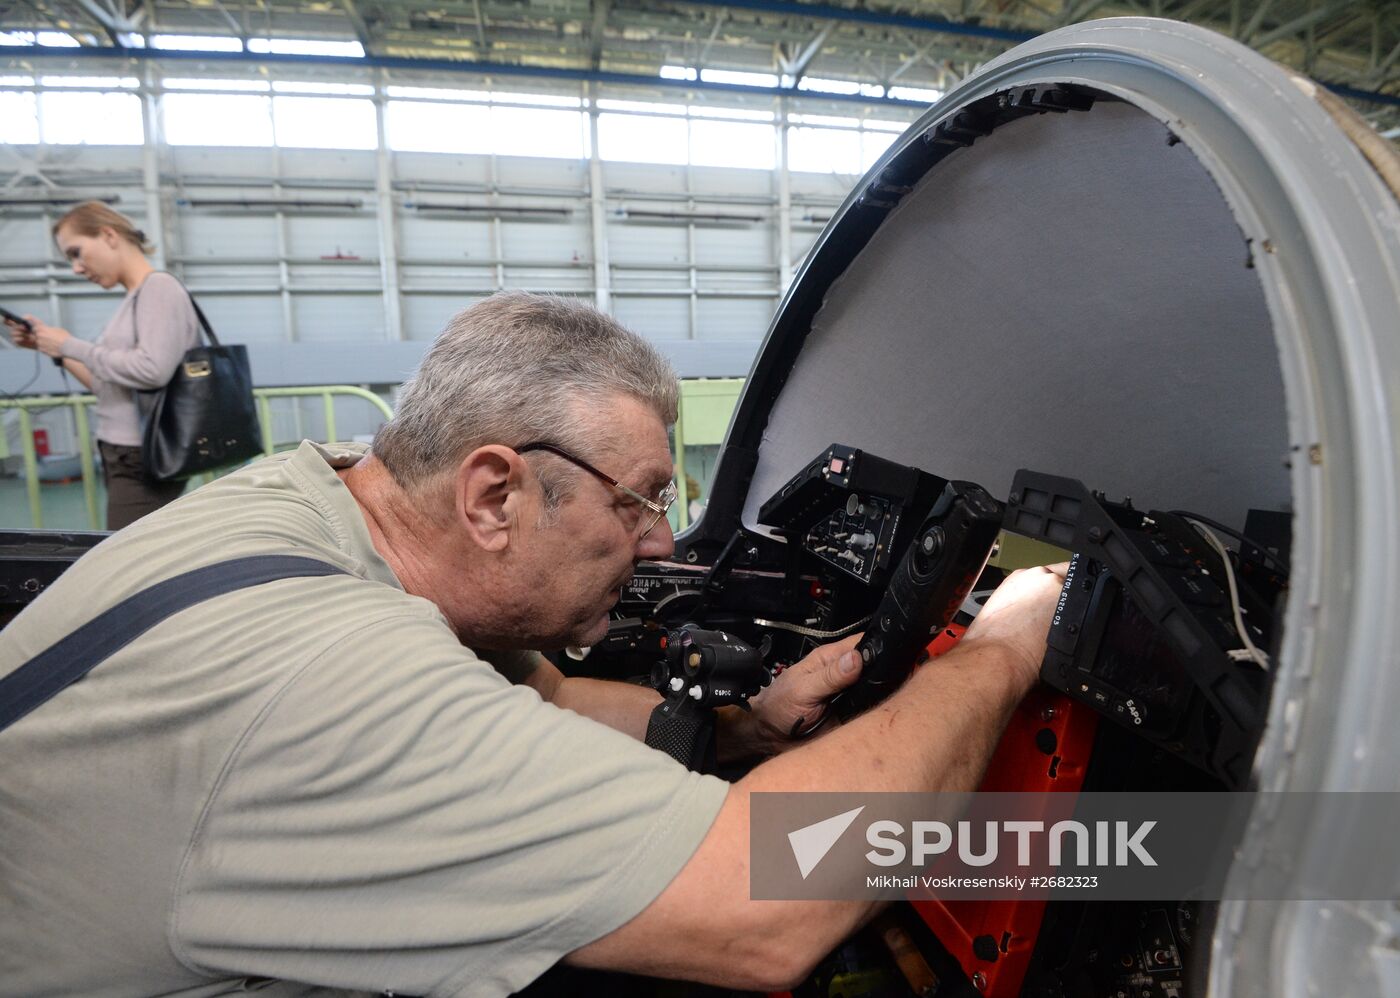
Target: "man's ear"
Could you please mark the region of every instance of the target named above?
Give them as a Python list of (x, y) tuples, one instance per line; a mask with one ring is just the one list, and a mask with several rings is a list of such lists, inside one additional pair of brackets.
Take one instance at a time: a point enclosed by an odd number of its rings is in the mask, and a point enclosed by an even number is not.
[(474, 450), (464, 458), (457, 469), (454, 493), (454, 513), (459, 525), (473, 542), (488, 551), (502, 551), (509, 545), (511, 528), (516, 521), (526, 479), (524, 459), (510, 448), (497, 445), (487, 445)]

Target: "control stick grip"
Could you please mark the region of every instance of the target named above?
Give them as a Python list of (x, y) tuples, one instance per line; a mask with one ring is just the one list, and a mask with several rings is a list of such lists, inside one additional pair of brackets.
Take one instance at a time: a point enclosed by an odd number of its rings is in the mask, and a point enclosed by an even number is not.
[(668, 699), (657, 705), (650, 716), (644, 743), (665, 753), (696, 773), (712, 769), (715, 720), (713, 709), (699, 707), (686, 700)]
[(834, 703), (842, 718), (849, 718), (879, 702), (899, 687), (912, 671), (921, 651), (931, 642), (934, 633), (951, 622), (985, 566), (1001, 526), (1004, 507), (976, 483), (953, 481), (945, 487), (898, 565), (857, 649), (862, 659), (862, 673), (857, 683)]

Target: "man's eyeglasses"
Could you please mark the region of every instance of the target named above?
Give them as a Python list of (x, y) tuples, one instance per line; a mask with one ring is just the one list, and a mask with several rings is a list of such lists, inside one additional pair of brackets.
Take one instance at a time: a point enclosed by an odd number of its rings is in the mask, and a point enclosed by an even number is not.
[(678, 497), (678, 490), (674, 481), (667, 483), (655, 500), (646, 497), (616, 480), (585, 461), (552, 444), (540, 440), (513, 449), (520, 454), (541, 450), (554, 454), (574, 464), (605, 482), (635, 502), (645, 511), (641, 517), (639, 539), (646, 537), (667, 513)]

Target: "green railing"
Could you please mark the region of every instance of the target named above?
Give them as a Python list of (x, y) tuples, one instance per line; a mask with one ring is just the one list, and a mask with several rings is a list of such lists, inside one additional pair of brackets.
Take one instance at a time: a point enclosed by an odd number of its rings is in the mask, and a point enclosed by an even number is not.
[[(37, 529), (43, 526), (38, 457), (34, 444), (32, 415), (35, 411), (66, 407), (73, 411), (84, 497), (89, 525), (93, 530), (102, 529), (97, 503), (97, 482), (88, 409), (97, 401), (93, 395), (71, 395), (67, 396), (40, 396), (16, 399), (0, 399), (0, 417), (10, 410), (17, 411), (27, 495), (32, 527)], [(337, 439), (335, 397), (359, 397), (377, 407), (386, 419), (392, 418), (392, 410), (379, 397), (364, 389), (353, 386), (315, 386), (303, 387), (255, 389), (254, 394), (259, 410), (265, 455), (275, 453), (275, 443), (272, 436), (271, 399), (283, 398), (320, 397), (324, 404), (325, 436), (330, 442)], [(0, 457), (8, 455), (4, 434), (0, 432)], [(213, 474), (202, 476), (205, 481), (213, 479)]]

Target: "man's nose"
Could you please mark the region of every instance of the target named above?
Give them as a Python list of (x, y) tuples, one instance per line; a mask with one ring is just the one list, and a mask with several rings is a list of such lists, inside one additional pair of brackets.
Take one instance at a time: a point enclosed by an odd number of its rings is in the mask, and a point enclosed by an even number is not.
[(637, 547), (637, 559), (663, 559), (668, 557), (674, 552), (675, 546), (674, 534), (667, 517), (663, 516), (660, 520), (640, 542)]

